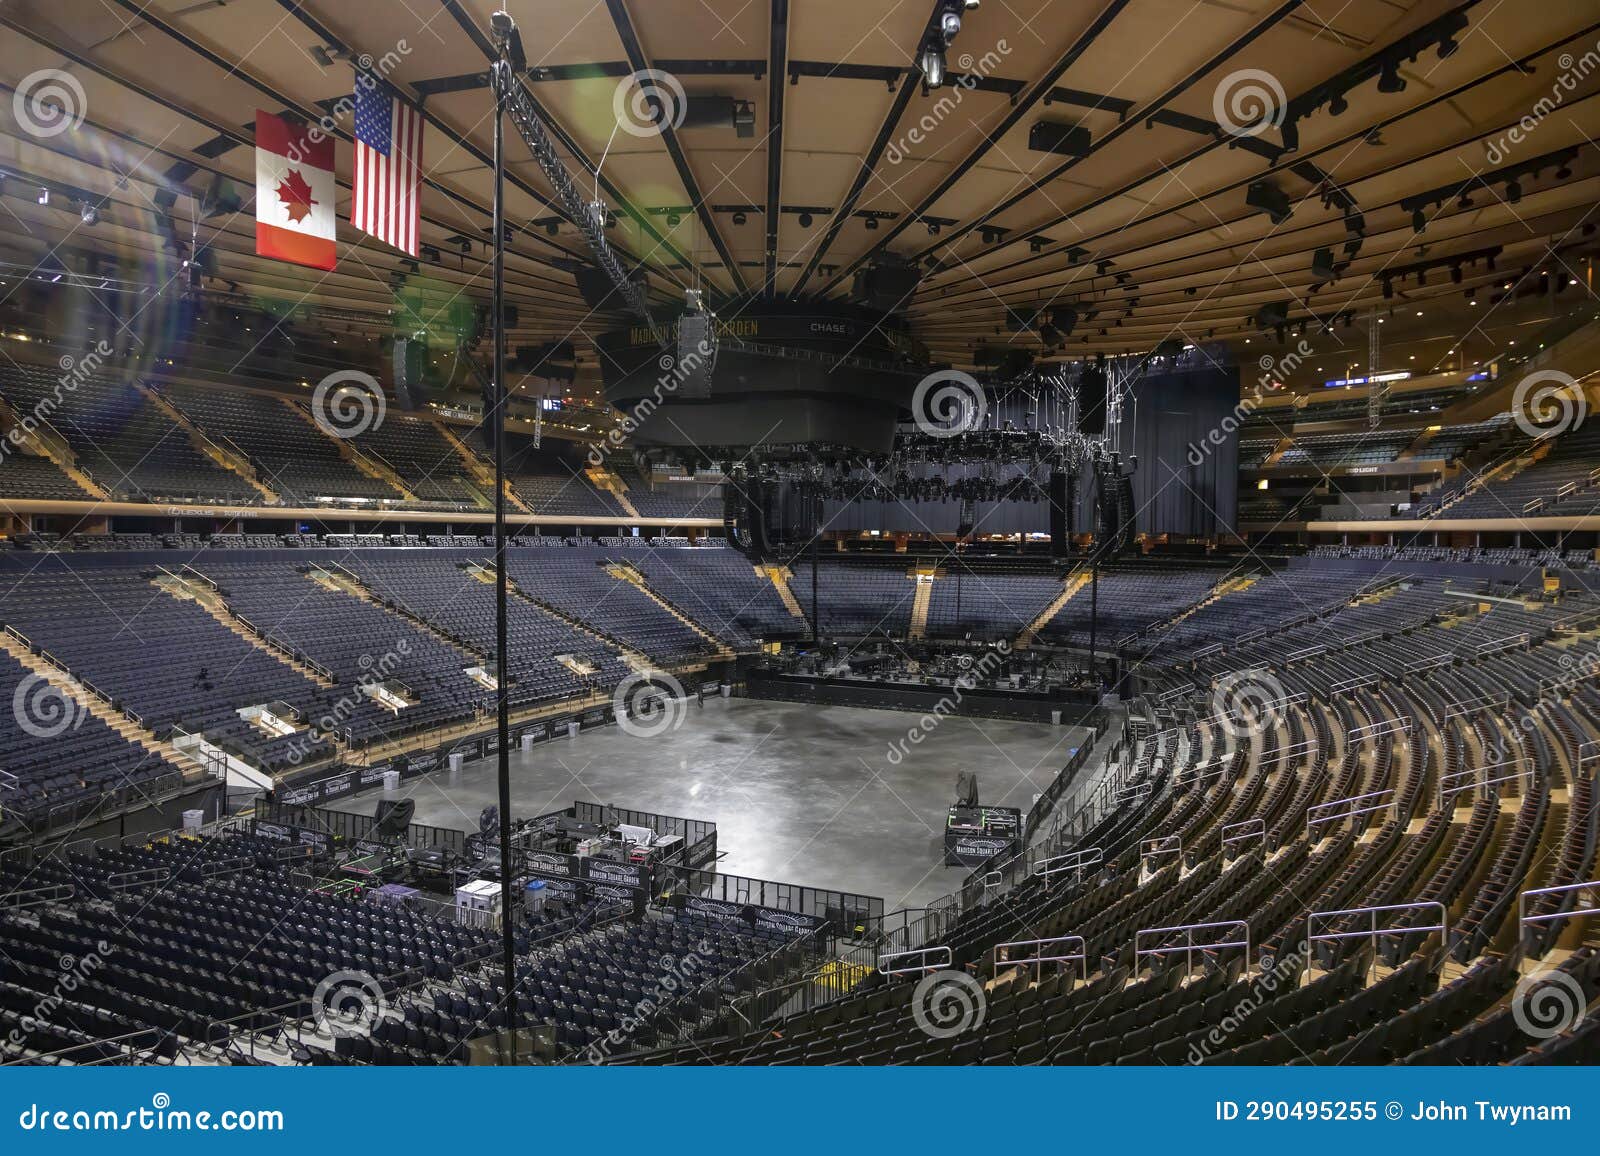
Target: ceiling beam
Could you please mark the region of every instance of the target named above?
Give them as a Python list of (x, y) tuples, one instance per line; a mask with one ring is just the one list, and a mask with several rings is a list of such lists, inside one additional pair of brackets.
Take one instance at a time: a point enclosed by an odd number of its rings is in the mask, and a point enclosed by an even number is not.
[[(937, 242), (916, 254), (914, 260), (920, 261), (943, 245), (947, 252), (966, 235), (1028, 198), (1162, 109), (1298, 9), (1304, 0), (1286, 0), (1280, 6), (1138, 111), (1138, 115), (1123, 121), (1093, 142), (1085, 156), (1068, 159), (1038, 180), (1029, 180), (1026, 187), (971, 222), (959, 226), (947, 241)], [(1031, 229), (1018, 229), (1006, 244), (1015, 243), (1037, 232), (1054, 227), (1070, 219), (1070, 213)]]
[(786, 86), (788, 38), (788, 0), (770, 0), (770, 59), (768, 103), (767, 172), (767, 199), (765, 215), (765, 273), (764, 296), (776, 296), (777, 259), (779, 239), (783, 156), (784, 103)]
[[(1013, 99), (1012, 107), (995, 127), (984, 132), (982, 141), (911, 211), (890, 228), (878, 242), (838, 272), (821, 290), (825, 294), (887, 246), (915, 221), (919, 221), (959, 181), (978, 164), (1000, 139), (1040, 102), (1055, 95), (1057, 82), (1129, 4), (1132, 0), (1111, 0), (1084, 32), (1080, 34), (1046, 74), (1019, 100)], [(949, 83), (959, 83), (953, 77)]]
[[(658, 231), (653, 224), (595, 164), (586, 154), (578, 142), (535, 96), (528, 84), (526, 74), (519, 80), (535, 112), (554, 136), (597, 182), (616, 207), (650, 237), (656, 248), (665, 251), (676, 264), (691, 270), (697, 270), (696, 264)], [(494, 60), (497, 55), (493, 45), (457, 0), (440, 0), (443, 6), (487, 60)], [(649, 254), (637, 257), (621, 245), (612, 246), (636, 266), (649, 268)], [(657, 270), (660, 276), (681, 288), (683, 282), (666, 272)], [(295, 0), (279, 0), (289, 4)]]
[[(254, 139), (244, 129), (217, 121), (178, 102), (125, 77), (72, 49), (50, 40), (39, 29), (26, 26), (0, 11), (0, 25), (30, 39), (78, 66), (101, 76), (126, 90), (222, 137), (226, 137), (254, 151)], [(487, 216), (489, 211), (464, 195), (430, 181), (424, 182), (461, 205)], [(448, 233), (459, 230), (461, 222), (447, 222), (423, 216), (427, 223)], [(563, 272), (549, 257), (524, 253), (523, 258)], [(350, 183), (336, 180), (337, 187), (347, 191), (351, 189)], [(156, 147), (163, 155), (176, 156), (172, 151)], [(240, 179), (224, 172), (230, 181)], [(185, 187), (185, 192), (192, 196), (193, 192)], [(197, 170), (204, 166), (194, 165)]]
[[(686, 195), (693, 206), (705, 235), (715, 249), (739, 294), (747, 295), (749, 291), (738, 264), (721, 236), (709, 206), (701, 193), (686, 155), (677, 139), (674, 127), (664, 119), (660, 126), (659, 136), (671, 159)], [(606, 4), (631, 69), (636, 74), (648, 70), (651, 66), (636, 33), (624, 0), (606, 0)]]

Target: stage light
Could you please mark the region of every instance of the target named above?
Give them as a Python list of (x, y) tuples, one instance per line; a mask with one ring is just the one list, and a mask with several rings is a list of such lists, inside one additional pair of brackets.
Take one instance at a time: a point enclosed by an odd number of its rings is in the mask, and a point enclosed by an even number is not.
[(877, 218), (869, 216), (865, 220), (865, 226), (868, 231), (876, 231), (879, 227)]
[(1523, 191), (1520, 182), (1514, 179), (1508, 182), (1506, 186), (1506, 198), (1509, 203), (1513, 205), (1518, 204), (1522, 198)]
[(1248, 186), (1245, 201), (1247, 207), (1265, 212), (1274, 226), (1280, 224), (1290, 216), (1292, 211), (1288, 196), (1269, 181), (1254, 181)]
[(960, 13), (954, 10), (945, 10), (940, 19), (940, 30), (945, 44), (949, 45), (960, 32), (962, 24)]
[(1413, 231), (1419, 233), (1425, 230), (1426, 223), (1426, 216), (1422, 209), (1419, 208), (1413, 211), (1412, 220)]
[(80, 209), (80, 222), (84, 225), (93, 225), (97, 223), (99, 219), (98, 208), (92, 204), (85, 202)]
[(45, 187), (40, 187), (37, 196), (36, 200), (39, 205), (44, 206), (49, 205), (50, 195), (50, 190)]
[(943, 49), (931, 43), (925, 46), (921, 55), (920, 64), (928, 88), (940, 88), (944, 82), (946, 64)]
[(1399, 73), (1399, 60), (1391, 57), (1383, 62), (1377, 87), (1379, 92), (1387, 94), (1397, 94), (1405, 91), (1407, 84), (1405, 80)]
[(810, 228), (813, 223), (813, 216), (808, 212), (801, 212), (798, 216), (798, 222), (802, 228)]
[(732, 223), (737, 226), (741, 226), (747, 224), (747, 216), (745, 212), (741, 211), (737, 211), (732, 214)]
[(1336, 94), (1331, 99), (1329, 105), (1329, 110), (1330, 114), (1337, 117), (1341, 115), (1348, 110), (1348, 103), (1343, 94)]
[(927, 224), (928, 235), (933, 236), (939, 235), (940, 231), (940, 226), (938, 222), (930, 221)]

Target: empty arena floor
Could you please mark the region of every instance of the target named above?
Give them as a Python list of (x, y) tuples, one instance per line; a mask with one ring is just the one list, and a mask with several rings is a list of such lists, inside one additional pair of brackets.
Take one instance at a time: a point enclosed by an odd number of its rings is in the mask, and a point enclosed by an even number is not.
[[(950, 891), (966, 872), (941, 866), (943, 825), (959, 770), (978, 770), (982, 802), (1027, 808), (1088, 731), (1074, 727), (948, 717), (895, 766), (887, 755), (921, 716), (894, 711), (712, 698), (701, 708), (690, 700), (681, 726), (653, 739), (634, 738), (614, 725), (511, 755), (513, 814), (520, 817), (556, 810), (580, 799), (716, 822), (724, 856), (717, 869), (729, 873), (881, 896), (888, 910), (921, 905)], [(480, 809), (496, 800), (495, 760), (471, 763), (454, 779), (446, 771), (407, 784), (398, 795), (416, 799), (416, 823), (475, 830)], [(371, 814), (377, 795), (370, 794), (332, 804), (337, 809)]]

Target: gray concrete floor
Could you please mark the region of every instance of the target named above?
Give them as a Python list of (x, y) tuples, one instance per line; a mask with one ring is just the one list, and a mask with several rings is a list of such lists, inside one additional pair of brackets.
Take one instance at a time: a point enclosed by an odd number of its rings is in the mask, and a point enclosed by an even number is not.
[[(680, 727), (650, 739), (633, 737), (614, 725), (511, 755), (513, 815), (521, 817), (563, 808), (579, 799), (716, 822), (723, 858), (717, 868), (728, 873), (880, 896), (889, 910), (922, 905), (954, 889), (966, 872), (941, 866), (943, 825), (959, 770), (978, 771), (981, 802), (1027, 808), (1087, 733), (1079, 728), (947, 716), (895, 764), (888, 754), (923, 717), (905, 712), (714, 698), (701, 707), (689, 701)], [(482, 808), (496, 800), (494, 760), (481, 760), (453, 777), (446, 771), (408, 783), (396, 796), (415, 798), (418, 823), (472, 830)], [(372, 813), (378, 794), (333, 803), (335, 809)]]

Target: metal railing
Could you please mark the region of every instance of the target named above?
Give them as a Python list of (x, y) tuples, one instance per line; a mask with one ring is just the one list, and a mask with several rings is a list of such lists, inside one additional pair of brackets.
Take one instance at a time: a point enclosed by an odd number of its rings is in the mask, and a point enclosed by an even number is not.
[(1394, 805), (1396, 793), (1394, 789), (1383, 789), (1311, 806), (1306, 812), (1306, 831), (1308, 842), (1312, 842), (1313, 830), (1325, 824), (1335, 823), (1362, 815), (1389, 809)]
[[(1034, 967), (1036, 983), (1041, 978), (1044, 964), (1078, 963), (1080, 981), (1087, 981), (1087, 964), (1086, 945), (1084, 937), (1073, 935), (1014, 941), (995, 944), (991, 954), (992, 970), (997, 976), (1001, 967), (1013, 968)], [(1048, 949), (1056, 946), (1075, 946), (1077, 950), (1053, 954), (1041, 954), (1037, 952), (1022, 958), (1011, 958), (1010, 951), (1020, 948)]]
[[(1242, 920), (1219, 921), (1140, 929), (1135, 932), (1134, 947), (1134, 966), (1136, 974), (1141, 965), (1141, 960), (1152, 957), (1159, 959), (1169, 955), (1183, 954), (1185, 972), (1193, 971), (1193, 956), (1196, 950), (1207, 956), (1223, 950), (1242, 949), (1247, 970), (1250, 963), (1251, 940), (1248, 921)], [(1195, 942), (1195, 933), (1222, 929), (1238, 929), (1241, 939)], [(1140, 946), (1148, 937), (1155, 936), (1170, 939), (1179, 933), (1184, 935), (1184, 944), (1147, 947)]]
[[(1520, 942), (1524, 951), (1532, 954), (1534, 927), (1586, 916), (1600, 914), (1600, 880), (1590, 880), (1585, 882), (1527, 890), (1519, 893), (1517, 907)], [(1546, 895), (1575, 895), (1586, 892), (1591, 895), (1590, 906), (1550, 913), (1529, 915), (1527, 911), (1530, 901)]]
[[(1513, 758), (1507, 760), (1454, 771), (1440, 773), (1436, 797), (1438, 807), (1443, 808), (1447, 801), (1459, 794), (1508, 782), (1525, 780), (1525, 788), (1532, 788), (1534, 769), (1531, 762), (1522, 758)], [(1516, 768), (1509, 773), (1498, 773), (1506, 768)]]
[[(878, 955), (877, 967), (878, 972), (887, 977), (896, 977), (901, 975), (920, 974), (951, 968), (953, 957), (950, 946), (936, 945)], [(900, 966), (900, 960), (914, 960), (918, 962), (907, 966)]]
[(1221, 828), (1221, 847), (1224, 863), (1242, 853), (1248, 845), (1265, 846), (1267, 832), (1264, 818), (1253, 818), (1226, 825)]
[[(1409, 934), (1441, 933), (1441, 943), (1448, 943), (1448, 913), (1444, 904), (1437, 901), (1418, 901), (1405, 903), (1314, 912), (1307, 913), (1306, 936), (1307, 947), (1316, 942), (1338, 942), (1353, 939), (1369, 939), (1376, 945), (1378, 940), (1388, 937), (1402, 937)], [(1388, 913), (1420, 910), (1437, 910), (1439, 923), (1391, 928), (1379, 928), (1379, 916)], [(1315, 932), (1316, 921), (1364, 915), (1370, 917), (1370, 927), (1364, 930)]]

